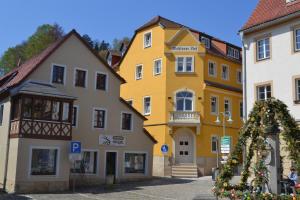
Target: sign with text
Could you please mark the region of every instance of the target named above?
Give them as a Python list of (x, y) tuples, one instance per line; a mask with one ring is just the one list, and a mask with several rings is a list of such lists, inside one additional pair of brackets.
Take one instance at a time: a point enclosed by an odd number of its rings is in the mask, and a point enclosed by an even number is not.
[(183, 52), (196, 52), (198, 51), (198, 47), (196, 46), (172, 46), (171, 49), (172, 51)]
[(125, 146), (126, 142), (125, 138), (124, 136), (108, 135), (100, 135), (99, 138), (99, 143), (100, 145), (115, 146)]
[(229, 136), (223, 136), (221, 139), (221, 153), (227, 154), (230, 153), (231, 143), (231, 137)]

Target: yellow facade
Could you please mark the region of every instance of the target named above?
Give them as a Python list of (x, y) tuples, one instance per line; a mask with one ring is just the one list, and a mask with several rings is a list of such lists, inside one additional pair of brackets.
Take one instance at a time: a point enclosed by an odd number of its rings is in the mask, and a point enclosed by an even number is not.
[[(197, 164), (199, 170), (205, 175), (210, 173), (212, 167), (215, 167), (217, 154), (212, 152), (211, 142), (213, 136), (223, 136), (223, 131), (222, 126), (215, 123), (217, 116), (211, 113), (211, 96), (218, 96), (218, 112), (224, 112), (224, 99), (229, 99), (231, 103), (231, 108), (233, 124), (226, 124), (226, 135), (232, 136), (233, 144), (236, 143), (239, 129), (242, 125), (242, 119), (240, 116), (240, 103), (242, 100), (242, 85), (237, 82), (237, 71), (241, 69), (241, 63), (220, 55), (216, 55), (205, 48), (204, 44), (199, 42), (199, 33), (195, 32), (183, 27), (173, 28), (164, 27), (158, 24), (153, 25), (137, 31), (117, 71), (127, 82), (121, 86), (121, 96), (126, 100), (132, 100), (132, 105), (139, 111), (144, 114), (144, 97), (148, 96), (151, 97), (151, 114), (145, 115), (148, 119), (145, 123), (145, 127), (154, 137), (158, 142), (154, 148), (154, 175), (169, 175), (170, 170), (167, 169), (175, 163), (177, 152), (175, 152), (176, 146), (175, 136), (177, 132), (190, 130), (193, 134), (194, 141), (191, 147), (194, 156), (193, 163)], [(170, 118), (171, 112), (176, 111), (176, 91), (188, 91), (193, 93), (192, 102), (193, 112), (200, 112), (200, 123), (192, 123), (188, 122), (172, 123)], [(176, 56), (193, 56), (194, 66), (194, 72), (182, 73), (176, 72)], [(209, 60), (215, 62), (217, 67), (217, 74), (215, 78), (208, 75), (208, 64)], [(229, 80), (221, 80), (221, 66), (224, 64), (229, 66)], [(154, 74), (154, 60), (162, 58), (161, 72), (158, 76)], [(152, 33), (152, 42), (151, 47), (144, 48), (144, 33)], [(178, 47), (196, 47), (197, 51), (175, 51), (171, 48), (175, 46)], [(142, 65), (142, 78), (137, 81), (135, 77), (137, 65)], [(166, 143), (170, 149), (166, 155), (161, 152), (161, 146)], [(206, 81), (217, 83), (218, 87), (206, 84)], [(230, 88), (234, 88), (241, 91), (235, 91)], [(229, 86), (229, 89), (221, 86)]]

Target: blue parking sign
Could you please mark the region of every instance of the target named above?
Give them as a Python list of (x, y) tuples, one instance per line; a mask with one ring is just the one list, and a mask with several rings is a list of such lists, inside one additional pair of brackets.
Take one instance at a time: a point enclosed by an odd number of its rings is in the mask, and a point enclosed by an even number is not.
[(75, 154), (80, 154), (81, 152), (81, 142), (77, 141), (73, 141), (71, 142), (70, 153)]
[(165, 144), (161, 146), (161, 149), (162, 153), (167, 153), (168, 151), (168, 145)]

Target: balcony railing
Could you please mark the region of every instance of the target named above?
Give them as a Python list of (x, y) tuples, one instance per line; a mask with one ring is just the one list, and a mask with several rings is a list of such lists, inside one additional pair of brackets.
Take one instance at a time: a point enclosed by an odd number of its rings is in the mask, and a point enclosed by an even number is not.
[(43, 139), (64, 140), (71, 140), (72, 138), (72, 130), (71, 123), (67, 122), (59, 122), (51, 121), (39, 120), (27, 119), (23, 119), (21, 120), (12, 120), (11, 122), (10, 137), (13, 138), (26, 138)]
[(196, 112), (178, 111), (173, 111), (171, 112), (170, 113), (170, 117), (169, 122), (172, 123), (187, 123), (196, 124), (200, 123), (200, 112)]

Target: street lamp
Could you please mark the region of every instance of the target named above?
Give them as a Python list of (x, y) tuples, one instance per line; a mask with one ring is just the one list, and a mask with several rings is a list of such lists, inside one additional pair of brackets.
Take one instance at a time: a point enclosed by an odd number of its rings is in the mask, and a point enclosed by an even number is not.
[[(221, 124), (220, 118), (221, 116), (223, 117), (222, 120), (223, 132), (223, 136), (227, 135), (226, 134), (225, 130), (226, 128), (226, 121), (230, 124), (232, 124), (233, 121), (232, 118), (231, 112), (227, 111), (225, 112), (221, 112), (217, 115), (217, 119), (216, 119), (215, 123), (219, 125), (220, 124)], [(218, 140), (217, 145), (218, 143), (217, 158), (217, 168), (219, 168), (220, 147), (220, 143)], [(227, 116), (229, 118), (226, 120)]]

